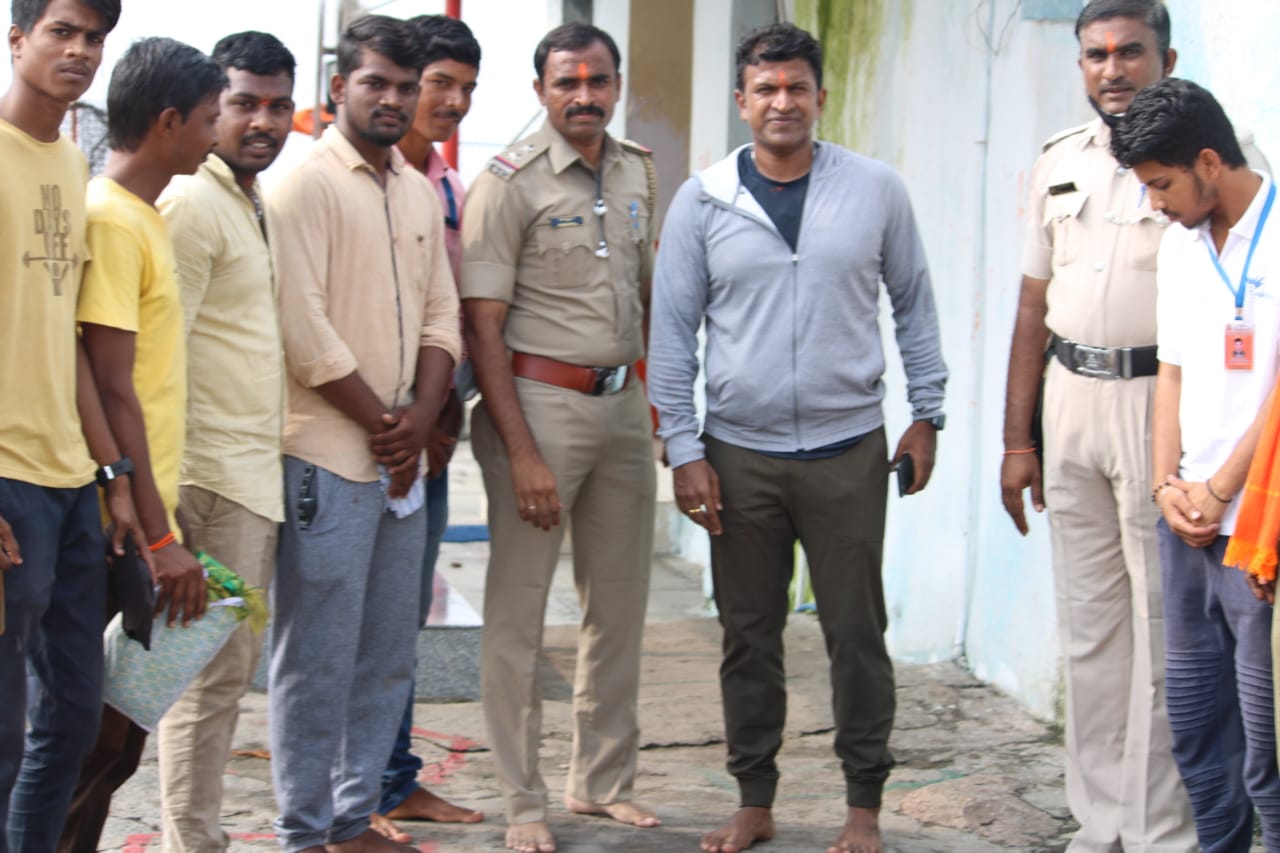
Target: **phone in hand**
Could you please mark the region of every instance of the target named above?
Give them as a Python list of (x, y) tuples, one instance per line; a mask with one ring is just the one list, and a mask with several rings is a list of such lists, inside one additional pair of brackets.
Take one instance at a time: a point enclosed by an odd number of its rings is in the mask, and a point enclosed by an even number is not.
[(897, 476), (898, 497), (904, 497), (914, 482), (915, 474), (913, 458), (910, 454), (904, 454), (898, 463), (894, 466)]

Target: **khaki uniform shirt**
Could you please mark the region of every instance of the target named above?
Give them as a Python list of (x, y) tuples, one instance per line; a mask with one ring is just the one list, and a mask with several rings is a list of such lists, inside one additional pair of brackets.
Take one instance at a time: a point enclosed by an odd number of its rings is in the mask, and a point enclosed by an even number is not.
[[(596, 174), (558, 132), (548, 124), (492, 161), (468, 191), (463, 227), (462, 297), (498, 300), (510, 305), (503, 336), (510, 350), (544, 356), (581, 366), (608, 367), (632, 363), (644, 355), (643, 321), (653, 260), (653, 215), (645, 148), (606, 137), (600, 168), (601, 188), (607, 210), (602, 218), (593, 213), (597, 190)], [(602, 222), (609, 251), (607, 259), (598, 256)]]
[(376, 482), (378, 475), (365, 430), (313, 389), (356, 372), (387, 407), (411, 403), (420, 347), (434, 346), (446, 351), (456, 363), (461, 354), (457, 295), (443, 238), (443, 217), (434, 187), (393, 146), (384, 189), (371, 167), (336, 127), (330, 127), (309, 153), (308, 159), (282, 178), (267, 199), (273, 218), (288, 394), (283, 451), (354, 482)]
[[(181, 483), (210, 490), (272, 521), (283, 521), (281, 446), (284, 402), (284, 374), (274, 264), (266, 236), (274, 235), (274, 223), (267, 219), (265, 236), (253, 201), (243, 192), (229, 166), (218, 155), (210, 155), (194, 176), (174, 178), (156, 205), (170, 228), (181, 295), (188, 356), (187, 435), (181, 470)], [(254, 192), (261, 198), (261, 188), (255, 183)]]
[[(1152, 209), (1146, 189), (1131, 171), (1120, 167), (1109, 151), (1110, 130), (1100, 119), (1051, 137), (1033, 170), (1022, 265), (1024, 276), (1048, 281), (1046, 325), (1054, 334), (1079, 343), (1107, 347), (1147, 346), (1156, 344), (1156, 257), (1168, 218)], [(1266, 162), (1252, 141), (1252, 134), (1245, 132), (1239, 137), (1250, 165), (1266, 169)]]

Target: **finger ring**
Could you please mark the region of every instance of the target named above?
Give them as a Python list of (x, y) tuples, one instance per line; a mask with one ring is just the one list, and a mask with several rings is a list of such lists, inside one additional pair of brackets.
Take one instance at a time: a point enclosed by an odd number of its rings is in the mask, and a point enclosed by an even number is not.
[(692, 515), (700, 514), (704, 512), (704, 509), (701, 507), (696, 507), (686, 510), (687, 514)]

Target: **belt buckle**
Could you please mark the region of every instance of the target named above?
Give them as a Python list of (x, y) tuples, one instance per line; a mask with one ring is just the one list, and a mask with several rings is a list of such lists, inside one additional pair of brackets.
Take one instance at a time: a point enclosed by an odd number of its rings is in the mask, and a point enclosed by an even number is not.
[(622, 390), (626, 383), (628, 375), (628, 366), (624, 366), (601, 368), (591, 368), (595, 374), (595, 380), (591, 392), (591, 396), (601, 396), (614, 394)]
[(1115, 379), (1120, 377), (1119, 351), (1115, 348), (1107, 347), (1099, 347), (1075, 344), (1072, 353), (1072, 361), (1078, 374), (1099, 378)]

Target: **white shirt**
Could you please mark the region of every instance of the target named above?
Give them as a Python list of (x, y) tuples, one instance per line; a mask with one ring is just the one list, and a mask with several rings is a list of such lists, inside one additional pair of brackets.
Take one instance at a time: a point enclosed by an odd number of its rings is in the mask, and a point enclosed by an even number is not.
[[(1278, 344), (1280, 337), (1280, 208), (1274, 205), (1250, 264), (1243, 310), (1244, 319), (1253, 326), (1253, 369), (1248, 371), (1225, 369), (1226, 326), (1235, 316), (1234, 294), (1272, 181), (1264, 173), (1258, 173), (1263, 181), (1246, 212), (1230, 230), (1218, 260), (1231, 283), (1230, 291), (1216, 269), (1210, 253), (1215, 251), (1208, 221), (1192, 230), (1175, 223), (1165, 231), (1157, 261), (1157, 332), (1159, 361), (1182, 367), (1179, 413), (1182, 450), (1179, 477), (1192, 482), (1205, 482), (1221, 467), (1264, 405), (1276, 381)], [(1239, 500), (1233, 500), (1221, 523), (1220, 536), (1233, 532)]]

